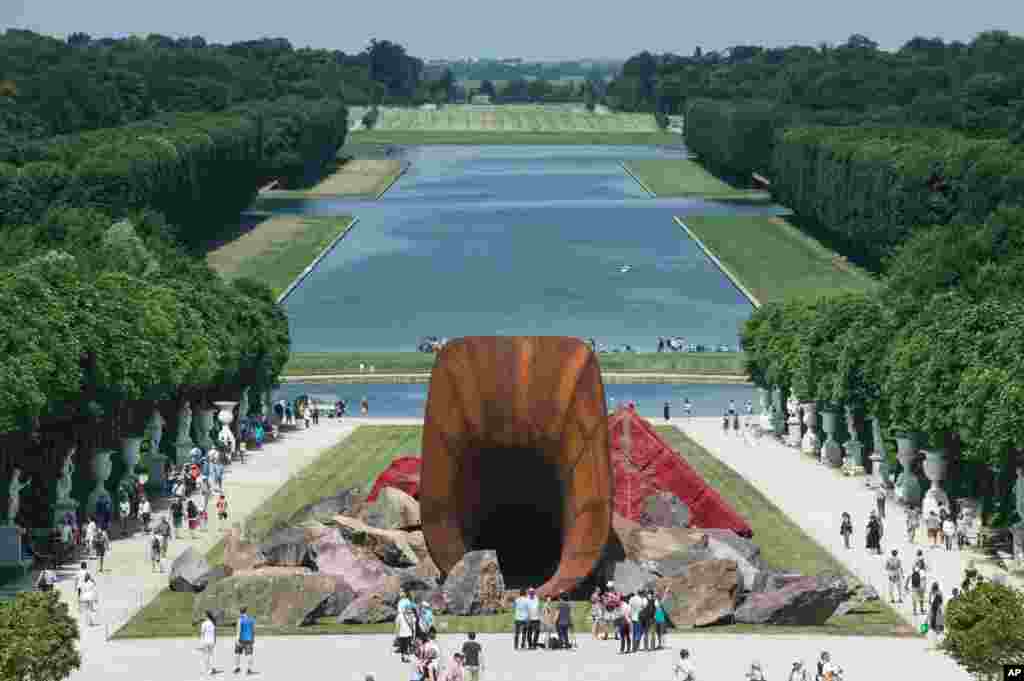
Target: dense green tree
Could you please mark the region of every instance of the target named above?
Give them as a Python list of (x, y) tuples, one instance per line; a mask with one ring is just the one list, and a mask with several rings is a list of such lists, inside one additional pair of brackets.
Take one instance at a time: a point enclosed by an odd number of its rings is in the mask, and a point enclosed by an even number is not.
[(982, 681), (996, 681), (1003, 678), (1003, 664), (1024, 664), (1024, 593), (1012, 586), (985, 581), (967, 587), (957, 598), (949, 600), (945, 612), (945, 637), (939, 646), (967, 671)]
[(14, 599), (0, 602), (0, 666), (0, 678), (11, 681), (63, 681), (81, 667), (81, 657), (77, 645), (79, 638), (79, 628), (66, 603), (61, 601), (57, 591), (18, 593)]

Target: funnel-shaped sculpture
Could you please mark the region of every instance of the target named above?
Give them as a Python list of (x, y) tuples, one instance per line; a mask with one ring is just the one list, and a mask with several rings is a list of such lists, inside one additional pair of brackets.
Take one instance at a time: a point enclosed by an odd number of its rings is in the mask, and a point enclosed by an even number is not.
[(542, 595), (570, 592), (588, 576), (601, 556), (611, 530), (612, 486), (605, 397), (597, 359), (589, 347), (577, 339), (560, 337), (466, 337), (449, 342), (439, 354), (432, 373), (424, 421), (420, 496), (423, 531), (432, 558), (441, 570), (449, 572), (467, 551), (495, 549), (508, 587), (539, 586)]

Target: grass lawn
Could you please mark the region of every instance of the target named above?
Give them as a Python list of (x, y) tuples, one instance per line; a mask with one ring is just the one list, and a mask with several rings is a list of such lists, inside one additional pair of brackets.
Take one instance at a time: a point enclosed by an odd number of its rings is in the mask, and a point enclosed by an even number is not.
[(333, 240), (348, 229), (352, 222), (351, 217), (314, 217), (295, 215), (278, 215), (264, 219), (248, 232), (208, 253), (207, 260), (211, 267), (227, 279), (249, 277), (266, 282), (278, 297)]
[(679, 218), (696, 236), (743, 284), (761, 303), (869, 290), (877, 286), (877, 280), (798, 230), (780, 217), (766, 216), (687, 216)]
[(307, 189), (285, 190), (271, 190), (261, 193), (261, 197), (266, 199), (281, 198), (314, 198), (356, 196), (371, 196), (376, 198), (393, 183), (405, 170), (405, 164), (397, 160), (375, 159), (348, 159), (338, 161), (333, 170), (314, 186)]
[[(772, 568), (792, 570), (803, 574), (814, 575), (824, 571), (832, 571), (854, 578), (845, 566), (805, 532), (758, 490), (735, 471), (720, 461), (676, 428), (661, 425), (656, 429), (660, 437), (677, 452), (749, 522), (766, 563)], [(844, 615), (832, 618), (822, 627), (779, 627), (764, 625), (729, 625), (706, 629), (706, 633), (732, 632), (741, 633), (799, 633), (853, 635), (914, 636), (919, 635), (896, 612), (880, 601), (872, 601)]]
[(683, 140), (680, 135), (665, 132), (559, 131), (545, 132), (541, 131), (463, 130), (434, 131), (429, 130), (374, 129), (366, 131), (355, 131), (348, 134), (348, 142), (355, 144), (366, 143), (410, 145), (448, 144), (453, 145), (504, 145), (508, 144), (545, 145), (681, 145)]
[(770, 194), (762, 191), (736, 189), (716, 177), (707, 171), (697, 162), (685, 159), (651, 159), (626, 161), (623, 165), (642, 185), (659, 197), (696, 197), (717, 200), (771, 201)]
[[(321, 353), (292, 353), (283, 372), (283, 376), (299, 376), (329, 374), (359, 373), (359, 365), (373, 366), (376, 373), (429, 373), (433, 367), (435, 356), (429, 353), (411, 352), (369, 352), (365, 353), (325, 352)], [(639, 372), (726, 375), (745, 376), (742, 353), (612, 353), (599, 355), (599, 362), (604, 372)]]

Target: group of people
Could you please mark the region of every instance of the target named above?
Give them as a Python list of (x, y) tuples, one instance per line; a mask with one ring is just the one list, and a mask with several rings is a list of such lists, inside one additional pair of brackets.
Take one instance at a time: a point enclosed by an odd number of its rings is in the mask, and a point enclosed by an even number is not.
[(609, 581), (605, 590), (596, 589), (591, 598), (591, 610), (592, 632), (596, 639), (607, 640), (610, 635), (620, 641), (620, 654), (634, 653), (640, 650), (650, 651), (663, 648), (663, 640), (668, 618), (662, 601), (670, 596), (668, 588), (660, 597), (652, 590), (643, 590), (633, 593), (623, 594), (616, 590), (614, 582)]
[(425, 600), (418, 607), (413, 600), (409, 591), (403, 591), (397, 605), (395, 648), (404, 663), (412, 663), (411, 681), (479, 681), (479, 675), (482, 668), (482, 646), (475, 640), (477, 635), (471, 631), (461, 650), (457, 652), (447, 662), (438, 642), (432, 606)]
[[(251, 675), (256, 673), (253, 667), (255, 639), (255, 620), (247, 611), (247, 607), (242, 605), (236, 627), (233, 650), (235, 663), (234, 674), (241, 673), (242, 657), (246, 662), (246, 674)], [(209, 609), (200, 625), (199, 638), (202, 669), (206, 676), (212, 677), (220, 672), (215, 666), (215, 657), (217, 640), (216, 621), (214, 614)]]
[(534, 588), (521, 590), (513, 605), (515, 624), (514, 649), (570, 649), (574, 646), (570, 638), (572, 626), (571, 609), (567, 594), (562, 594), (556, 602), (550, 595), (542, 601)]
[[(842, 669), (832, 661), (830, 653), (823, 651), (817, 661), (815, 673), (811, 673), (802, 659), (794, 660), (785, 681), (842, 681)], [(679, 659), (672, 668), (676, 681), (697, 681), (696, 669), (691, 652), (684, 648), (679, 652)], [(749, 681), (767, 681), (768, 677), (764, 668), (760, 661), (755, 660), (751, 662), (749, 669), (744, 677)]]

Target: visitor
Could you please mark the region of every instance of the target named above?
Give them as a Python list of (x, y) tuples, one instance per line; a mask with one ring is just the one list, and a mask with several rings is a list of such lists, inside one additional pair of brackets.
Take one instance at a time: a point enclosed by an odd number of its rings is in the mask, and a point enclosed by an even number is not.
[(152, 515), (152, 507), (150, 501), (145, 497), (141, 497), (142, 500), (139, 509), (144, 533), (148, 534), (151, 530), (150, 526)]
[(175, 496), (175, 497), (171, 505), (171, 513), (173, 521), (174, 537), (176, 539), (180, 538), (183, 525), (184, 511), (183, 501), (181, 496)]
[(599, 640), (600, 635), (603, 628), (604, 623), (603, 600), (601, 590), (598, 586), (594, 591), (591, 597), (591, 609), (592, 635), (595, 640)]
[(961, 585), (962, 589), (966, 590), (970, 588), (975, 581), (979, 579), (979, 572), (976, 567), (975, 559), (970, 559), (964, 572), (964, 577)]
[(686, 418), (690, 418), (692, 415), (693, 406), (688, 398), (684, 398), (683, 405), (683, 413)]
[(401, 656), (402, 662), (407, 662), (410, 655), (413, 655), (413, 637), (415, 633), (415, 621), (411, 613), (413, 606), (412, 602), (407, 592), (403, 591), (402, 597), (399, 601), (397, 608), (396, 625), (396, 635)]
[(219, 496), (216, 502), (216, 509), (218, 521), (218, 529), (222, 530), (228, 518), (228, 507), (225, 494), (222, 492)]
[(679, 653), (680, 659), (674, 664), (673, 671), (676, 681), (697, 681), (694, 667), (690, 658), (690, 652), (684, 648)]
[(741, 436), (740, 427), (740, 420), (738, 414), (734, 413), (732, 416), (732, 423), (733, 429), (737, 437)]
[(562, 593), (558, 608), (557, 620), (556, 620), (560, 644), (563, 650), (567, 650), (571, 649), (569, 638), (569, 631), (572, 623), (571, 616), (571, 607), (566, 593)]
[(753, 402), (749, 399), (745, 403), (744, 408), (745, 422), (749, 423), (752, 419), (753, 413)]
[(515, 600), (513, 604), (514, 618), (514, 649), (520, 649), (520, 643), (524, 649), (528, 646), (529, 638), (529, 602), (527, 598), (525, 589), (520, 589), (520, 594)]
[(876, 491), (876, 505), (878, 516), (883, 519), (886, 517), (885, 511), (886, 501), (886, 493), (883, 487), (880, 486)]
[(368, 397), (364, 396), (361, 402), (361, 413), (364, 417), (368, 415), (368, 410), (369, 406), (368, 401)]
[(161, 540), (160, 552), (162, 558), (166, 558), (169, 544), (172, 532), (171, 525), (166, 516), (162, 516), (159, 524), (155, 531)]
[(766, 677), (759, 661), (753, 661), (748, 672), (746, 673), (745, 678), (749, 681), (766, 681)]
[(866, 547), (868, 551), (875, 551), (880, 555), (882, 550), (881, 545), (882, 530), (880, 521), (875, 511), (872, 510), (867, 524), (866, 541)]
[(164, 478), (163, 483), (163, 490), (164, 496), (171, 496), (173, 489), (173, 466), (169, 460), (164, 462), (163, 473)]
[(86, 573), (78, 589), (80, 606), (83, 617), (89, 626), (96, 626), (96, 614), (99, 597), (97, 584), (90, 574)]
[(464, 656), (462, 652), (456, 652), (452, 657), (451, 663), (445, 672), (444, 677), (446, 681), (465, 681)]
[(916, 531), (920, 525), (920, 510), (911, 507), (906, 510), (906, 518), (908, 543), (913, 544), (915, 540)]
[(610, 633), (616, 641), (619, 637), (619, 628), (616, 623), (620, 600), (618, 594), (614, 588), (614, 582), (609, 581), (605, 592), (602, 598), (602, 607), (604, 618), (604, 624), (603, 639), (607, 641)]
[(311, 426), (311, 421), (312, 417), (310, 405), (304, 404), (299, 407), (300, 411), (300, 415), (304, 423), (304, 427), (308, 430)]
[(886, 560), (885, 567), (888, 578), (889, 593), (890, 603), (903, 602), (903, 592), (904, 574), (902, 564), (898, 556), (898, 550), (892, 549), (890, 557)]
[(557, 645), (557, 611), (552, 601), (552, 597), (548, 596), (544, 600), (541, 612), (541, 628), (540, 645), (549, 649), (554, 649)]
[(649, 651), (654, 650), (654, 643), (655, 635), (654, 628), (656, 608), (655, 602), (655, 598), (653, 590), (649, 590), (643, 594), (644, 600), (644, 605), (641, 614), (641, 622), (643, 629), (643, 646), (645, 651)]
[(202, 501), (202, 507), (205, 508), (209, 503), (210, 498), (213, 493), (213, 487), (210, 481), (209, 477), (203, 476), (199, 485), (199, 490)]
[(925, 588), (926, 580), (922, 570), (915, 564), (911, 573), (906, 582), (906, 587), (911, 595), (913, 615), (925, 615)]
[(927, 531), (928, 539), (930, 540), (932, 549), (937, 548), (939, 539), (939, 534), (941, 526), (941, 521), (934, 509), (929, 512), (929, 514), (925, 520), (925, 524)]
[(206, 676), (213, 676), (219, 672), (214, 665), (214, 654), (216, 642), (216, 629), (213, 613), (208, 609), (200, 626), (200, 651), (202, 659), (202, 665), (203, 671)]
[(318, 406), (313, 406), (312, 411), (313, 425), (318, 425), (319, 421), (319, 415), (320, 411)]
[(528, 640), (530, 649), (537, 649), (540, 634), (541, 612), (541, 603), (534, 588), (530, 587), (527, 592), (528, 622)]
[(90, 516), (85, 528), (85, 532), (84, 541), (87, 557), (93, 557), (93, 548), (98, 528), (94, 517)]
[(832, 661), (829, 652), (822, 652), (817, 665), (817, 672), (816, 681), (834, 681), (834, 678), (838, 671), (838, 667)]
[(122, 496), (119, 507), (120, 533), (121, 537), (128, 537), (128, 524), (131, 513), (131, 504), (129, 498), (126, 496)]
[(419, 614), (420, 628), (429, 635), (436, 635), (436, 630), (434, 622), (434, 614), (431, 606), (429, 602), (423, 601), (420, 606)]
[(206, 532), (208, 529), (208, 497), (203, 497), (201, 501), (201, 506), (199, 510), (199, 524), (202, 532)]
[(81, 592), (81, 588), (86, 576), (90, 576), (89, 573), (86, 562), (81, 562), (80, 567), (76, 574), (75, 579), (76, 592), (80, 601)]
[(193, 499), (189, 499), (187, 503), (186, 511), (191, 538), (195, 540), (196, 536), (195, 532), (198, 526), (199, 511)]
[(944, 629), (943, 596), (938, 583), (933, 581), (929, 598), (929, 617), (928, 624), (930, 633), (933, 635), (933, 640), (937, 642), (941, 635)]
[(631, 652), (637, 652), (643, 636), (643, 625), (641, 619), (644, 603), (644, 599), (640, 593), (637, 592), (632, 594), (629, 600), (629, 618), (632, 625), (632, 647)]
[(105, 556), (110, 547), (110, 539), (106, 530), (101, 527), (96, 530), (93, 543), (93, 549), (98, 561), (98, 572), (101, 573), (104, 571), (104, 564)]
[(442, 656), (440, 649), (436, 641), (436, 636), (431, 636), (424, 633), (425, 644), (422, 649), (425, 663), (424, 668), (425, 673), (424, 677), (426, 681), (439, 681), (440, 677)]
[(670, 420), (670, 402), (666, 401), (663, 408), (664, 418), (665, 422)]
[(36, 588), (40, 591), (45, 592), (52, 591), (57, 580), (56, 575), (52, 570), (45, 568), (41, 569), (38, 577), (35, 583)]
[(792, 668), (787, 681), (810, 681), (808, 677), (808, 673), (805, 667), (803, 660), (798, 659), (793, 661)]
[(840, 533), (843, 539), (846, 550), (851, 548), (850, 540), (853, 533), (853, 528), (851, 516), (848, 512), (843, 512), (841, 518)]
[(731, 416), (737, 414), (737, 410), (736, 405), (734, 400), (730, 400), (728, 406), (727, 413)]
[(253, 669), (253, 662), (255, 627), (255, 621), (253, 617), (247, 614), (247, 606), (241, 606), (237, 626), (235, 652), (235, 664), (234, 673), (238, 674), (241, 670), (241, 656), (246, 656), (246, 674), (251, 675), (255, 673)]
[(468, 641), (463, 644), (462, 650), (466, 672), (466, 681), (479, 681), (480, 675), (483, 670), (482, 646), (476, 640), (476, 633), (472, 631), (468, 633)]
[(628, 595), (623, 595), (619, 602), (616, 617), (616, 624), (618, 631), (618, 637), (620, 641), (620, 654), (626, 654), (631, 651), (632, 629), (632, 622), (630, 616), (630, 608)]
[(666, 587), (661, 598), (655, 598), (655, 622), (656, 648), (661, 650), (664, 646), (664, 635), (667, 625), (667, 614), (665, 610), (664, 602), (670, 594), (670, 590)]
[(225, 462), (222, 454), (218, 448), (215, 447), (210, 450), (210, 474), (213, 479), (213, 486), (220, 490), (223, 486), (223, 475)]
[(152, 567), (152, 572), (162, 572), (161, 559), (162, 553), (162, 549), (160, 536), (155, 532), (147, 543), (147, 551)]
[(956, 525), (951, 516), (947, 516), (942, 525), (942, 532), (946, 550), (950, 551), (952, 550), (957, 531)]
[(723, 415), (723, 422), (722, 424), (724, 433), (728, 433), (729, 429), (729, 423), (730, 415), (727, 409)]

